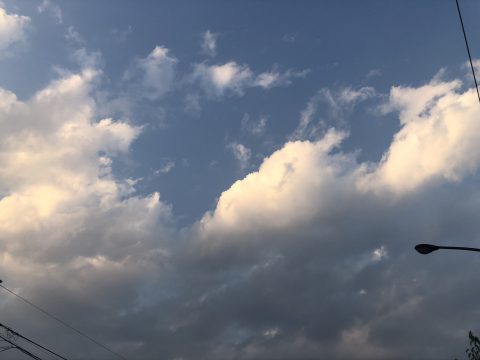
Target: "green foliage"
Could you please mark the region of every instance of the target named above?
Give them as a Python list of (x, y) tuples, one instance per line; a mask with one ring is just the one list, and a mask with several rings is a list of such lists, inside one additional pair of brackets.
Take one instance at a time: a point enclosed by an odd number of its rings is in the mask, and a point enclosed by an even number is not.
[(480, 339), (476, 336), (470, 331), (469, 332), (469, 338), (470, 348), (466, 350), (467, 355), (469, 360), (480, 360)]
[(473, 331), (469, 331), (469, 335), (468, 333), (470, 347), (466, 349), (466, 353), (469, 360), (480, 360), (480, 339), (471, 332)]

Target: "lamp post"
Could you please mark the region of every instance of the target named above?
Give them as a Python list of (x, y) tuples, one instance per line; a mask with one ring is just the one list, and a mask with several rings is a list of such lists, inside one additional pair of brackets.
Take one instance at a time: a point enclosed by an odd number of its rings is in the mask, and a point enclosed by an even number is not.
[(415, 246), (415, 250), (421, 254), (425, 255), (437, 250), (441, 249), (452, 250), (460, 250), (469, 251), (480, 252), (480, 248), (465, 247), (449, 246), (441, 246), (429, 244), (419, 244)]

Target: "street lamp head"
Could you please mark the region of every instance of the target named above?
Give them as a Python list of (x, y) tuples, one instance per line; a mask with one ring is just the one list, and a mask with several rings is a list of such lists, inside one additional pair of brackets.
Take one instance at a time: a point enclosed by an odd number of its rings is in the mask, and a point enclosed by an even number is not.
[(438, 246), (429, 244), (419, 244), (415, 246), (415, 250), (421, 254), (425, 255), (437, 250), (441, 247)]

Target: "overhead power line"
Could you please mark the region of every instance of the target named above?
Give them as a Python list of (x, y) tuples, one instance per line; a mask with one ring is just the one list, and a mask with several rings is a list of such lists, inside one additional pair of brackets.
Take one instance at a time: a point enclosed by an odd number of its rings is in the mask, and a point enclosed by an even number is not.
[(458, 0), (456, 0), (456, 4), (460, 20), (463, 33), (466, 46), (470, 63), (473, 76), (475, 84), (477, 95), (480, 103), (480, 93), (479, 91), (477, 82), (474, 68), (470, 51), (464, 25), (460, 8)]
[(7, 326), (1, 323), (0, 322), (0, 327), (4, 328), (5, 330), (15, 336), (24, 340), (41, 349), (45, 352), (50, 356), (53, 355), (57, 358), (64, 360), (68, 360), (68, 359), (49, 349), (26, 337)]
[(18, 294), (4, 286), (0, 279), (0, 287), (21, 300), (27, 304), (31, 306), (45, 315), (51, 318), (85, 338), (107, 351), (119, 358), (123, 360), (127, 360), (125, 357), (111, 349), (105, 345), (94, 339), (85, 333), (77, 329), (71, 325), (67, 323), (58, 317), (52, 314), (40, 307)]
[(20, 351), (30, 357), (36, 360), (42, 360), (41, 358), (34, 354), (17, 344), (6, 337), (5, 337), (0, 334), (0, 339), (10, 344), (12, 349), (13, 348), (14, 348)]

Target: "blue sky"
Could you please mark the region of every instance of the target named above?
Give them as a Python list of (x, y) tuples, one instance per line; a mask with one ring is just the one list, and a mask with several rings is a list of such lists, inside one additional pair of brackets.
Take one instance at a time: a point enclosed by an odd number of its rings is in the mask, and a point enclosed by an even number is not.
[[(251, 171), (267, 155), (281, 146), (296, 127), (301, 112), (310, 98), (323, 88), (331, 89), (373, 87), (380, 94), (387, 94), (391, 85), (415, 85), (427, 80), (445, 66), (457, 74), (466, 57), (458, 27), (458, 20), (450, 2), (393, 4), (389, 2), (309, 2), (297, 7), (288, 2), (277, 2), (274, 7), (271, 2), (211, 2), (196, 4), (185, 1), (134, 6), (129, 2), (118, 1), (114, 5), (96, 5), (80, 2), (61, 4), (61, 23), (55, 16), (55, 5), (49, 6), (40, 14), (36, 2), (6, 3), (7, 7), (32, 17), (26, 44), (13, 56), (3, 60), (2, 84), (22, 98), (27, 98), (53, 78), (58, 67), (72, 71), (83, 66), (72, 54), (79, 47), (97, 58), (103, 73), (100, 86), (111, 99), (120, 96), (134, 97), (135, 116), (127, 115), (135, 124), (147, 124), (150, 129), (132, 145), (129, 165), (119, 163), (118, 170), (125, 176), (144, 178), (137, 190), (146, 193), (158, 190), (168, 202), (174, 204), (174, 211), (189, 223), (214, 206), (216, 197), (234, 181), (246, 173), (235, 164), (227, 143), (238, 142), (252, 150)], [(187, 83), (194, 64), (224, 64), (231, 61), (250, 68), (254, 73), (295, 71), (307, 73), (304, 77), (293, 78), (290, 85), (275, 86), (271, 89), (253, 88), (210, 101), (199, 98), (201, 109), (193, 112), (185, 110), (185, 98), (203, 96), (202, 91)], [(138, 59), (146, 58), (156, 46), (166, 47), (177, 61), (174, 84), (161, 99), (138, 99), (142, 90), (125, 80), (125, 74)], [(398, 124), (373, 114), (362, 106), (350, 115), (348, 126), (352, 129), (348, 150), (360, 149), (363, 160), (379, 160)], [(240, 128), (244, 116), (252, 122), (266, 120), (266, 131), (260, 136), (251, 136)], [(216, 47), (214, 56), (202, 52), (202, 37), (207, 30), (214, 34)], [(464, 9), (474, 45), (475, 35), (475, 21), (468, 21), (475, 8), (467, 1)], [(151, 178), (152, 173), (170, 163), (177, 164), (168, 175)], [(82, 40), (68, 38), (69, 29)]]
[[(0, 2), (0, 255), (0, 271), (6, 284), (132, 359), (311, 359), (448, 359), (462, 355), (468, 329), (479, 330), (474, 315), (480, 311), (471, 286), (480, 261), (468, 254), (443, 254), (422, 258), (412, 250), (418, 241), (478, 246), (480, 134), (476, 96), (454, 1), (110, 1), (4, 1)], [(6, 297), (0, 301), (5, 322), (74, 359), (109, 358), (102, 350), (86, 344)], [(474, 59), (480, 52), (479, 6), (473, 1), (460, 1)]]

